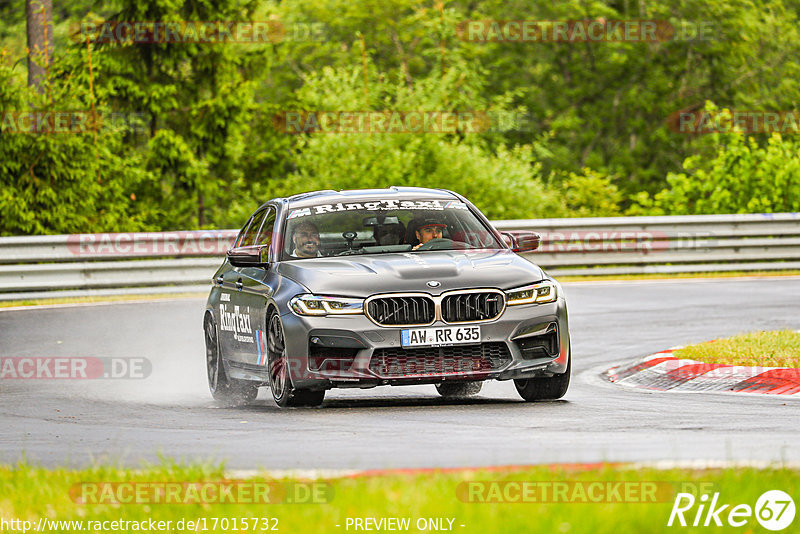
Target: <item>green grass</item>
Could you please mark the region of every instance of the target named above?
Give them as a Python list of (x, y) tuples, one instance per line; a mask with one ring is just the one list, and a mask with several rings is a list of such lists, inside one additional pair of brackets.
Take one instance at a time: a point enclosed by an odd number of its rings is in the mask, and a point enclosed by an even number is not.
[(800, 367), (800, 333), (789, 330), (780, 331), (765, 331), (742, 334), (729, 338), (688, 346), (674, 352), (674, 357), (696, 360), (701, 362), (748, 366), (779, 367), (785, 367), (796, 368)]
[[(616, 465), (582, 468), (540, 466), (503, 470), (466, 470), (402, 474), (385, 474), (317, 482), (330, 485), (332, 498), (325, 504), (78, 504), (70, 497), (70, 487), (81, 482), (102, 482), (211, 481), (223, 479), (225, 473), (220, 466), (163, 464), (136, 470), (102, 467), (79, 470), (60, 469), (50, 470), (25, 464), (0, 467), (0, 518), (29, 520), (35, 523), (43, 516), (58, 520), (171, 520), (206, 518), (206, 525), (211, 529), (213, 518), (277, 518), (279, 531), (291, 533), (320, 532), (354, 532), (353, 528), (345, 529), (347, 518), (410, 517), (412, 522), (409, 532), (417, 532), (415, 522), (420, 518), (454, 518), (454, 531), (468, 533), (511, 532), (639, 534), (676, 531), (666, 526), (677, 491), (696, 494), (719, 492), (721, 502), (753, 505), (766, 490), (780, 489), (796, 497), (800, 471), (785, 469), (664, 470), (627, 468)], [(476, 481), (491, 482), (523, 481), (580, 483), (599, 482), (654, 483), (660, 489), (652, 494), (658, 502), (560, 502), (486, 503), (466, 502), (465, 484)], [(763, 532), (754, 517), (741, 532)], [(677, 528), (681, 532), (707, 532), (709, 527)], [(272, 479), (258, 477), (249, 481), (267, 481)], [(688, 516), (692, 520), (696, 506)]]

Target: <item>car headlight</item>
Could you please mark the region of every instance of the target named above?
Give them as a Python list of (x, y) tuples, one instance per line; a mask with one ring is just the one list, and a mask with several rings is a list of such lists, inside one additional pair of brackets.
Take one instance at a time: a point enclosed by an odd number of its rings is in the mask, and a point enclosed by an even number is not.
[(312, 316), (340, 315), (363, 314), (363, 299), (342, 297), (322, 296), (308, 294), (304, 294), (292, 298), (289, 303), (292, 310), (299, 315)]
[(555, 282), (550, 281), (546, 281), (506, 291), (506, 300), (508, 306), (538, 303), (547, 303), (557, 301), (557, 286)]

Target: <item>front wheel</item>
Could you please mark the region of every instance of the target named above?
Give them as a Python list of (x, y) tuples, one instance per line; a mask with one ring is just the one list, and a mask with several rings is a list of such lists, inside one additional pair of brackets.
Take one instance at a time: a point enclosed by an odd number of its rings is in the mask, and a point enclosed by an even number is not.
[(562, 374), (549, 377), (542, 377), (526, 379), (518, 379), (514, 380), (515, 385), (518, 392), (525, 401), (550, 400), (555, 400), (564, 396), (567, 391), (570, 382), (571, 368), (571, 353), (570, 355), (566, 371)]
[(267, 338), (267, 346), (269, 377), (270, 388), (274, 400), (279, 407), (319, 406), (324, 400), (325, 390), (311, 390), (295, 389), (292, 385), (285, 342), (284, 334), (280, 317), (275, 309), (272, 309), (268, 319)]
[(256, 399), (258, 392), (258, 386), (245, 381), (231, 379), (226, 374), (219, 343), (216, 326), (211, 315), (207, 313), (204, 323), (204, 334), (206, 350), (207, 377), (210, 391), (214, 399), (225, 406), (240, 406), (249, 404)]

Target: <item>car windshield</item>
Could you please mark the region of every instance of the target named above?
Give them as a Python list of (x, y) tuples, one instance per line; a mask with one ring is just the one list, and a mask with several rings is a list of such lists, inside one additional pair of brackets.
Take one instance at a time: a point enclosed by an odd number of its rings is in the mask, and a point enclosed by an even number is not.
[(287, 260), (360, 254), (376, 254), (406, 252), (424, 252), (435, 250), (505, 249), (502, 245), (482, 222), (469, 209), (467, 205), (459, 201), (432, 200), (420, 198), (401, 200), (369, 200), (322, 204), (306, 207), (289, 209), (285, 229), (286, 238), (282, 250), (282, 259)]

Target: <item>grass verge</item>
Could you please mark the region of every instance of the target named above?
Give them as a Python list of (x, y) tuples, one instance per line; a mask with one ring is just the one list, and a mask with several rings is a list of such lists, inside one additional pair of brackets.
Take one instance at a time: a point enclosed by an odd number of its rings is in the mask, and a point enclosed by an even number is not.
[(690, 359), (708, 363), (718, 363), (732, 365), (751, 366), (800, 368), (800, 333), (789, 330), (764, 331), (742, 334), (729, 338), (688, 346), (672, 353), (677, 358)]
[[(721, 503), (755, 505), (760, 495), (775, 488), (796, 496), (800, 479), (800, 470), (782, 469), (660, 470), (608, 465), (583, 468), (537, 466), (510, 470), (465, 470), (408, 474), (389, 474), (318, 481), (258, 477), (246, 480), (248, 484), (262, 482), (286, 488), (282, 502), (225, 504), (207, 503), (170, 504), (147, 502), (121, 489), (150, 483), (182, 482), (180, 496), (186, 496), (189, 482), (208, 482), (226, 479), (221, 466), (167, 464), (135, 470), (106, 467), (73, 470), (63, 469), (49, 470), (25, 464), (0, 467), (0, 519), (25, 521), (37, 526), (42, 517), (55, 521), (80, 521), (81, 530), (103, 531), (87, 521), (170, 521), (172, 532), (195, 531), (263, 530), (264, 525), (276, 525), (281, 532), (354, 532), (355, 519), (409, 518), (408, 532), (431, 530), (430, 518), (454, 532), (517, 532), (641, 534), (675, 531), (667, 525), (678, 492), (695, 495), (696, 505), (684, 514), (689, 526), (694, 519), (703, 493), (710, 498), (717, 492)], [(102, 504), (86, 504), (79, 501), (87, 495), (133, 496), (135, 504), (106, 501)], [(311, 487), (309, 495), (326, 496), (311, 503), (288, 503), (285, 496)], [(77, 530), (78, 524), (49, 525), (46, 530), (66, 532)], [(762, 531), (755, 516), (751, 516), (742, 532)], [(86, 488), (100, 484), (115, 489), (86, 494)], [(677, 528), (682, 532), (707, 532), (709, 527)], [(129, 526), (121, 527), (117, 531), (136, 531)], [(196, 528), (186, 528), (186, 521), (193, 521)]]

